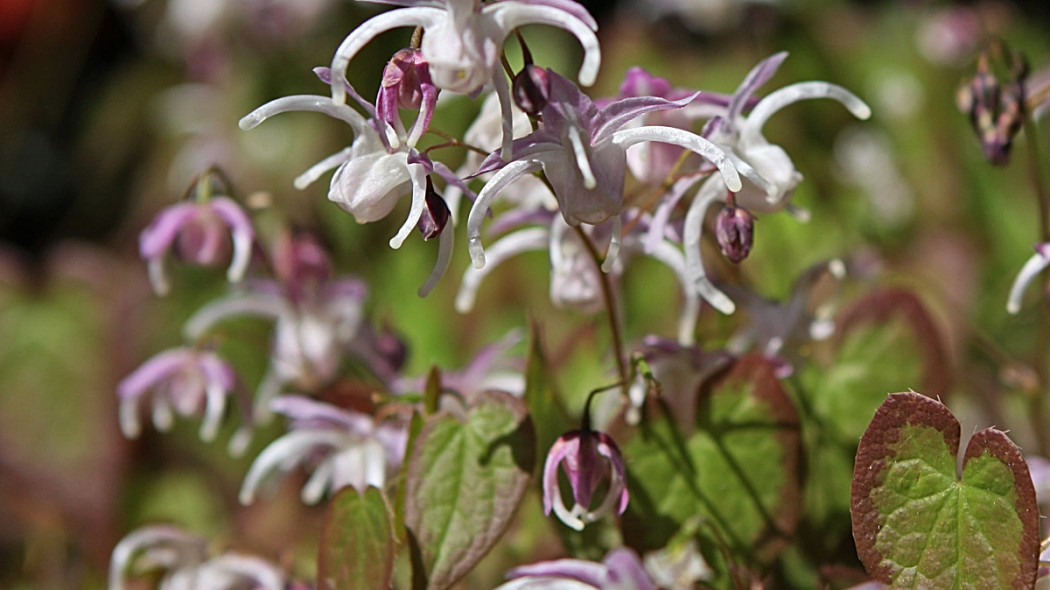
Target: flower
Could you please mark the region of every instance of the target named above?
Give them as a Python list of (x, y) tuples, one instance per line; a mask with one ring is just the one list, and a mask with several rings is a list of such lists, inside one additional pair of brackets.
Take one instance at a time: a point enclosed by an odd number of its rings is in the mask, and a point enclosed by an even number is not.
[[(410, 132), (405, 132), (395, 105), (387, 103), (399, 99), (401, 90), (412, 93), (410, 88), (397, 86), (403, 82), (415, 88), (403, 75), (399, 81), (379, 92), (386, 119), (380, 119), (375, 107), (354, 93), (354, 97), (373, 118), (367, 120), (359, 113), (345, 104), (335, 105), (326, 96), (300, 95), (282, 97), (263, 105), (241, 119), (239, 125), (243, 130), (252, 129), (273, 115), (289, 111), (316, 111), (344, 121), (351, 127), (355, 136), (352, 145), (324, 159), (294, 180), (297, 189), (304, 189), (330, 170), (336, 169), (331, 180), (328, 198), (353, 216), (358, 223), (372, 222), (387, 217), (404, 194), (410, 193), (412, 198), (408, 217), (388, 244), (396, 250), (417, 226), (427, 207), (427, 177), (435, 171), (449, 183), (463, 185), (457, 176), (443, 164), (431, 161), (426, 155), (415, 150), (415, 144), (422, 132), (423, 121), (428, 123), (433, 101), (424, 81), (419, 77), (418, 89), (424, 108)], [(420, 296), (426, 296), (447, 268), (452, 255), (452, 232), (441, 231), (440, 235), (438, 259), (434, 269), (420, 290)], [(398, 62), (412, 72), (419, 64), (411, 58)], [(330, 79), (330, 72), (320, 68), (316, 73), (324, 81)], [(464, 185), (460, 189), (472, 195)], [(390, 67), (400, 71), (400, 65)]]
[(227, 272), (228, 281), (235, 283), (242, 279), (251, 259), (254, 231), (248, 217), (236, 202), (225, 196), (214, 196), (202, 201), (177, 203), (162, 210), (140, 234), (139, 245), (140, 255), (146, 260), (152, 288), (159, 295), (165, 295), (171, 290), (164, 268), (164, 261), (168, 252), (173, 249), (180, 259), (193, 264), (209, 267), (219, 264), (229, 253), (226, 230), (232, 243), (231, 262)]
[(368, 486), (383, 487), (389, 474), (397, 472), (404, 457), (407, 434), (406, 425), (389, 420), (380, 422), (363, 413), (338, 408), (306, 397), (289, 395), (276, 398), (271, 402), (271, 409), (292, 419), (289, 432), (271, 443), (254, 461), (245, 478), (239, 496), (241, 503), (246, 505), (253, 502), (259, 489), (273, 472), (288, 472), (302, 462), (313, 465), (313, 474), (302, 489), (301, 496), (304, 503), (315, 504), (327, 493), (332, 494), (345, 486), (352, 486), (363, 492)]
[(1021, 129), (1026, 112), (1026, 81), (1029, 73), (1027, 62), (1020, 53), (1005, 46), (1000, 40), (978, 55), (975, 77), (958, 91), (957, 100), (960, 110), (967, 114), (982, 146), (986, 158), (991, 164), (1002, 165), (1008, 163), (1012, 140)]
[[(802, 178), (789, 157), (781, 147), (769, 142), (762, 134), (763, 125), (776, 112), (797, 101), (816, 98), (831, 98), (841, 103), (858, 119), (868, 119), (872, 111), (863, 101), (842, 87), (822, 81), (800, 82), (781, 88), (758, 101), (746, 117), (742, 114), (751, 102), (754, 91), (771, 78), (787, 56), (787, 52), (780, 52), (762, 61), (752, 69), (737, 89), (724, 112), (707, 121), (703, 134), (721, 149), (747, 182), (740, 188), (731, 187), (719, 175), (712, 175), (700, 186), (686, 214), (683, 241), (687, 271), (700, 296), (721, 312), (731, 314), (735, 309), (735, 302), (714, 286), (706, 275), (700, 255), (700, 244), (705, 213), (715, 201), (726, 201), (729, 192), (734, 192), (735, 203), (753, 213), (769, 213), (786, 210), (805, 220), (807, 214), (790, 203), (790, 197)], [(689, 186), (686, 178), (655, 211), (649, 236), (660, 236), (671, 211)], [(702, 112), (707, 113), (711, 110), (705, 104)]]
[[(203, 414), (199, 437), (206, 442), (214, 440), (225, 411), (227, 397), (237, 389), (237, 380), (232, 366), (212, 351), (184, 347), (166, 350), (154, 356), (122, 380), (117, 387), (120, 428), (127, 438), (136, 438), (141, 434), (140, 407), (147, 393), (153, 390), (152, 407), (152, 421), (157, 430), (166, 431), (172, 427), (174, 413), (184, 416)], [(231, 451), (242, 452), (250, 434), (250, 425), (246, 424), (231, 441)]]
[(716, 239), (724, 255), (732, 262), (739, 263), (748, 256), (753, 245), (754, 217), (744, 208), (727, 205), (719, 213), (715, 222), (715, 229)]
[[(543, 496), (544, 512), (548, 515), (553, 511), (563, 523), (576, 530), (582, 530), (587, 523), (595, 521), (615, 509), (618, 515), (625, 511), (629, 498), (626, 486), (626, 474), (622, 456), (614, 441), (606, 433), (588, 430), (578, 430), (562, 435), (554, 444), (548, 454), (543, 472)], [(573, 494), (574, 503), (572, 509), (567, 509), (559, 489), (558, 470), (559, 465), (569, 479)], [(595, 510), (590, 509), (592, 498), (602, 480), (608, 478), (608, 487), (603, 501)]]
[(345, 103), (345, 73), (350, 61), (365, 44), (382, 32), (398, 27), (422, 27), (423, 33), (420, 49), (429, 66), (430, 76), (439, 88), (465, 94), (476, 94), (485, 84), (491, 84), (500, 98), (504, 135), (504, 152), (509, 148), (512, 104), (508, 82), (500, 69), (500, 57), (505, 40), (514, 29), (531, 24), (544, 24), (567, 30), (575, 36), (584, 48), (584, 56), (578, 79), (587, 86), (594, 83), (600, 64), (600, 47), (595, 33), (597, 24), (584, 8), (572, 0), (496, 0), (484, 3), (480, 0), (369, 0), (404, 6), (371, 18), (348, 35), (338, 48), (331, 65), (333, 101), (337, 104)]
[(1044, 270), (1050, 265), (1050, 241), (1034, 245), (1036, 253), (1026, 262), (1017, 276), (1010, 290), (1007, 303), (1007, 311), (1011, 314), (1016, 314), (1020, 311), (1022, 295), (1030, 283)]
[[(736, 170), (720, 149), (706, 139), (685, 130), (660, 126), (623, 127), (636, 118), (649, 112), (681, 107), (692, 98), (675, 101), (652, 97), (641, 97), (618, 100), (600, 109), (570, 81), (550, 71), (550, 98), (542, 112), (542, 122), (538, 130), (523, 138), (514, 141), (514, 160), (505, 162), (495, 153), (484, 162), (478, 173), (499, 169), (477, 196), (467, 220), (468, 250), (476, 268), (484, 267), (485, 261), (480, 235), (480, 227), (493, 199), (509, 184), (521, 176), (542, 170), (553, 188), (562, 217), (571, 227), (584, 223), (595, 225), (611, 219), (614, 225), (611, 249), (619, 245), (619, 215), (622, 211), (627, 147), (646, 141), (658, 141), (678, 145), (695, 151), (716, 164), (728, 187), (739, 189), (740, 180)], [(615, 260), (615, 255), (609, 255), (602, 270), (607, 272)]]
[(159, 590), (182, 590), (188, 588), (219, 590), (249, 587), (258, 590), (282, 590), (285, 586), (286, 576), (274, 565), (258, 557), (233, 553), (209, 557), (206, 539), (188, 533), (174, 526), (154, 525), (140, 528), (124, 537), (114, 549), (111, 557), (108, 590), (125, 590), (125, 573), (130, 569), (137, 573), (151, 569), (160, 569), (164, 571), (158, 586)]
[(655, 590), (656, 586), (635, 552), (629, 548), (621, 547), (610, 551), (601, 563), (575, 559), (561, 559), (536, 563), (515, 568), (509, 571), (506, 576), (512, 580), (499, 586), (497, 590)]
[(286, 383), (311, 391), (327, 385), (337, 376), (346, 349), (353, 341), (361, 324), (363, 303), (367, 295), (367, 287), (356, 277), (333, 278), (327, 253), (311, 236), (301, 235), (279, 239), (274, 261), (279, 280), (255, 279), (230, 295), (210, 302), (200, 309), (188, 320), (182, 331), (189, 341), (198, 341), (217, 323), (234, 316), (249, 315), (273, 320), (275, 324), (271, 352), (271, 364), (255, 395), (255, 418), (264, 422), (270, 418), (269, 402)]

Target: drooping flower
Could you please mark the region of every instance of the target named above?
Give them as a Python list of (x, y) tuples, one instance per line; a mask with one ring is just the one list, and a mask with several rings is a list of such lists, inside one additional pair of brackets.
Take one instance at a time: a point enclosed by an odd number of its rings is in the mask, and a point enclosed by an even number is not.
[(1028, 65), (1022, 54), (998, 41), (979, 54), (974, 78), (959, 90), (957, 97), (958, 107), (970, 118), (972, 127), (977, 135), (987, 160), (994, 165), (1005, 165), (1009, 160), (1009, 155), (1013, 139), (1021, 129), (1026, 112), (1026, 82), (1028, 75)]
[[(467, 220), (468, 250), (476, 268), (484, 267), (485, 261), (480, 235), (481, 224), (494, 198), (508, 185), (521, 176), (542, 170), (552, 186), (563, 218), (571, 227), (583, 223), (595, 225), (611, 220), (614, 224), (612, 249), (619, 245), (619, 215), (622, 211), (627, 148), (641, 142), (656, 141), (674, 144), (695, 151), (714, 163), (730, 188), (739, 190), (740, 180), (736, 170), (721, 149), (702, 137), (682, 129), (659, 126), (625, 127), (629, 122), (646, 113), (685, 106), (692, 98), (675, 101), (652, 97), (625, 98), (599, 108), (570, 81), (549, 71), (551, 97), (542, 111), (542, 122), (538, 130), (525, 137), (514, 141), (514, 159), (505, 163), (496, 153), (489, 157), (478, 172), (497, 171), (478, 195)], [(609, 255), (603, 270), (607, 271), (615, 261), (615, 255)]]
[(248, 315), (271, 320), (275, 322), (270, 366), (255, 396), (255, 416), (261, 422), (270, 417), (269, 402), (287, 384), (311, 392), (325, 386), (336, 377), (347, 348), (355, 337), (361, 324), (363, 303), (367, 295), (367, 287), (356, 277), (333, 278), (327, 252), (307, 234), (279, 240), (274, 260), (279, 280), (255, 279), (230, 295), (207, 303), (187, 321), (182, 332), (189, 341), (197, 341), (216, 325), (227, 318)]
[(123, 590), (127, 587), (126, 578), (129, 571), (137, 573), (154, 570), (162, 571), (158, 586), (159, 590), (182, 590), (191, 588), (213, 590), (235, 590), (246, 587), (258, 590), (283, 590), (287, 578), (278, 567), (259, 557), (230, 552), (210, 557), (207, 540), (176, 527), (165, 525), (153, 525), (140, 528), (124, 537), (113, 550), (110, 563), (108, 590)]
[(506, 577), (511, 580), (499, 586), (496, 590), (655, 590), (658, 589), (636, 553), (629, 548), (621, 547), (610, 551), (601, 563), (575, 559), (561, 559), (536, 563), (515, 568), (509, 571)]
[(245, 478), (239, 496), (241, 503), (246, 505), (253, 502), (260, 488), (273, 480), (272, 474), (288, 472), (301, 464), (309, 465), (313, 472), (300, 495), (304, 503), (317, 504), (327, 492), (330, 496), (343, 487), (352, 486), (363, 491), (369, 486), (382, 488), (390, 474), (397, 472), (403, 460), (407, 438), (407, 429), (404, 423), (394, 420), (379, 421), (363, 413), (343, 409), (305, 397), (288, 395), (275, 398), (271, 403), (271, 409), (290, 418), (290, 431), (269, 445), (255, 460)]
[[(612, 438), (602, 432), (587, 430), (578, 430), (562, 435), (554, 444), (547, 455), (543, 476), (543, 496), (544, 512), (548, 515), (553, 511), (562, 522), (573, 529), (582, 530), (586, 525), (614, 511), (619, 515), (625, 511), (629, 498), (626, 483), (626, 472), (621, 453)], [(569, 480), (573, 496), (573, 508), (567, 508), (559, 488), (558, 477), (559, 466)], [(603, 481), (607, 481), (607, 488), (601, 504), (592, 510), (591, 505), (594, 495)]]
[[(200, 438), (205, 441), (214, 441), (225, 412), (228, 397), (239, 391), (236, 376), (232, 366), (212, 351), (185, 347), (166, 350), (154, 356), (122, 380), (117, 387), (119, 402), (119, 420), (122, 432), (127, 438), (137, 438), (141, 432), (140, 412), (148, 393), (153, 392), (151, 407), (152, 421), (157, 430), (166, 431), (172, 427), (175, 413), (185, 417), (202, 415)], [(242, 451), (250, 435), (250, 415), (230, 443), (231, 451), (236, 453)]]
[(213, 196), (207, 199), (191, 202), (181, 202), (163, 209), (140, 234), (139, 244), (140, 256), (146, 260), (151, 285), (158, 295), (164, 295), (171, 291), (164, 265), (167, 254), (172, 251), (183, 261), (200, 266), (212, 267), (231, 259), (226, 278), (234, 284), (242, 279), (251, 260), (254, 232), (251, 222), (246, 214), (236, 202), (226, 196)]
[[(799, 82), (776, 90), (755, 103), (748, 116), (744, 115), (755, 91), (772, 77), (787, 55), (785, 51), (764, 60), (752, 69), (740, 85), (723, 113), (708, 120), (703, 134), (721, 148), (745, 180), (741, 189), (728, 186), (720, 176), (712, 175), (705, 180), (691, 202), (685, 218), (683, 245), (688, 272), (700, 295), (719, 311), (730, 315), (735, 309), (734, 302), (712, 284), (704, 269), (700, 253), (700, 244), (705, 213), (713, 203), (726, 201), (728, 194), (733, 191), (736, 204), (754, 214), (769, 213), (786, 210), (804, 219), (807, 214), (789, 202), (795, 188), (803, 178), (783, 148), (768, 141), (761, 132), (768, 118), (783, 108), (800, 100), (819, 98), (831, 98), (841, 103), (858, 119), (867, 119), (871, 113), (870, 108), (860, 99), (842, 87), (822, 81)], [(651, 240), (660, 235), (666, 220), (688, 186), (685, 182), (677, 190), (675, 197), (666, 199), (654, 213), (654, 221), (650, 230)]]
[(1026, 262), (1017, 276), (1010, 290), (1007, 303), (1007, 311), (1011, 314), (1016, 314), (1020, 311), (1023, 293), (1035, 278), (1050, 265), (1050, 241), (1034, 245), (1036, 253)]
[(505, 40), (516, 29), (526, 25), (543, 24), (567, 30), (575, 36), (584, 48), (584, 59), (578, 76), (583, 85), (593, 85), (600, 65), (600, 47), (595, 33), (597, 24), (584, 8), (572, 0), (496, 0), (489, 2), (478, 0), (370, 0), (404, 7), (377, 15), (361, 25), (347, 36), (337, 50), (332, 63), (332, 97), (337, 105), (345, 102), (346, 70), (351, 60), (363, 46), (380, 33), (394, 28), (407, 27), (422, 27), (423, 33), (420, 49), (429, 66), (431, 78), (439, 88), (465, 94), (477, 94), (485, 84), (491, 84), (500, 98), (504, 134), (503, 145), (506, 152), (511, 138), (511, 101), (509, 83), (500, 69), (500, 57)]
[[(276, 114), (291, 111), (316, 111), (346, 122), (354, 132), (354, 140), (350, 146), (324, 159), (295, 179), (294, 186), (304, 189), (330, 170), (336, 169), (331, 180), (328, 198), (352, 215), (358, 223), (377, 221), (389, 215), (404, 194), (413, 195), (408, 216), (389, 244), (393, 248), (399, 248), (418, 224), (426, 209), (428, 176), (435, 172), (447, 182), (462, 185), (458, 177), (442, 163), (431, 161), (429, 157), (415, 149), (415, 144), (429, 119), (435, 96), (427, 88), (427, 83), (418, 77), (414, 78), (418, 83), (409, 83), (403, 77), (379, 94), (384, 103), (402, 100), (401, 92), (413, 93), (411, 86), (419, 93), (423, 109), (409, 133), (405, 131), (395, 104), (383, 106), (385, 119), (381, 118), (375, 107), (354, 93), (355, 98), (372, 118), (367, 119), (346, 104), (336, 105), (326, 97), (310, 95), (287, 96), (267, 103), (241, 119), (239, 124), (242, 129), (251, 129)], [(420, 290), (420, 296), (427, 294), (446, 270), (452, 254), (452, 232), (441, 231), (440, 235), (438, 259), (432, 272)], [(411, 73), (420, 66), (413, 56), (405, 66)], [(320, 69), (316, 72), (323, 81), (329, 79), (329, 71)], [(471, 193), (464, 185), (460, 189)], [(403, 72), (398, 65), (395, 70)]]

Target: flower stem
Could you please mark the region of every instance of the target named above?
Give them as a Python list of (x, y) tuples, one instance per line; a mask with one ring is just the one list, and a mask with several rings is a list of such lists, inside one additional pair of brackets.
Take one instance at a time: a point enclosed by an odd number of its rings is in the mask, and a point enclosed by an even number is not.
[(601, 287), (611, 334), (613, 350), (620, 379), (621, 392), (625, 399), (628, 395), (629, 374), (625, 360), (625, 355), (619, 318), (616, 310), (617, 306), (609, 276), (601, 270), (602, 262), (602, 257), (588, 235), (578, 226), (574, 226), (575, 230), (590, 254), (594, 263)]

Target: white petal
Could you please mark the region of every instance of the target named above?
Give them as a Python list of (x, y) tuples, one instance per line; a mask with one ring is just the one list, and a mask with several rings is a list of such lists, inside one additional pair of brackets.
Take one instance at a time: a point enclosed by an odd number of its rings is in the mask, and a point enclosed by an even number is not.
[(389, 242), (390, 248), (399, 249), (407, 237), (417, 225), (425, 207), (426, 191), (426, 172), (421, 164), (407, 164), (407, 169), (412, 185), (412, 200), (408, 216), (399, 231)]
[(155, 294), (159, 296), (167, 295), (170, 291), (170, 285), (167, 279), (165, 268), (164, 257), (152, 257), (147, 260), (147, 268), (149, 280)]
[(575, 157), (577, 167), (583, 179), (583, 184), (586, 189), (593, 189), (597, 186), (597, 182), (590, 164), (589, 156), (582, 140), (580, 130), (576, 125), (571, 125), (567, 128), (568, 138), (570, 143)]
[(724, 314), (732, 314), (735, 310), (735, 305), (731, 299), (715, 287), (706, 276), (701, 256), (700, 244), (705, 214), (711, 203), (722, 199), (723, 187), (720, 179), (712, 176), (704, 183), (691, 204), (686, 216), (683, 243), (687, 273), (693, 286), (699, 295)]
[(612, 229), (611, 232), (610, 242), (605, 259), (602, 263), (601, 270), (604, 273), (609, 273), (613, 268), (617, 260), (621, 244), (622, 230), (622, 221), (619, 215), (611, 218)]
[(1017, 276), (1010, 290), (1007, 305), (1007, 311), (1011, 314), (1017, 314), (1021, 308), (1023, 294), (1027, 287), (1035, 278), (1039, 274), (1050, 265), (1050, 260), (1038, 252), (1030, 258), (1029, 258)]
[(328, 171), (338, 167), (351, 158), (352, 147), (347, 147), (340, 151), (327, 157), (304, 172), (294, 179), (293, 184), (296, 189), (303, 190), (319, 178)]
[(478, 195), (469, 213), (467, 222), (468, 252), (472, 260), (474, 268), (482, 268), (485, 264), (484, 250), (481, 244), (481, 225), (494, 198), (508, 185), (520, 176), (539, 170), (542, 165), (536, 160), (520, 160), (511, 162), (495, 173)]
[(345, 103), (346, 91), (344, 85), (346, 81), (346, 70), (350, 61), (362, 47), (380, 33), (395, 28), (413, 26), (428, 26), (437, 19), (445, 18), (445, 11), (427, 7), (410, 7), (397, 9), (377, 15), (361, 24), (346, 37), (338, 48), (331, 65), (332, 101), (339, 106)]
[(190, 341), (195, 341), (199, 338), (216, 323), (231, 316), (252, 315), (275, 319), (284, 311), (286, 304), (278, 295), (257, 295), (236, 293), (230, 296), (212, 301), (193, 314), (183, 327), (183, 336)]
[(276, 99), (261, 106), (242, 118), (238, 123), (240, 128), (246, 130), (252, 129), (270, 117), (277, 114), (290, 111), (306, 111), (319, 112), (344, 121), (359, 135), (374, 132), (367, 124), (363, 116), (351, 108), (343, 104), (337, 105), (326, 97), (317, 95), (293, 95)]
[(319, 446), (326, 446), (332, 448), (341, 448), (354, 441), (346, 433), (332, 431), (304, 430), (292, 430), (276, 440), (264, 449), (251, 465), (240, 490), (239, 500), (244, 506), (252, 503), (260, 486), (269, 474), (275, 471), (286, 471), (292, 469), (308, 456), (310, 451)]
[(774, 114), (783, 108), (800, 100), (820, 98), (828, 98), (836, 100), (841, 103), (858, 119), (865, 120), (871, 116), (871, 109), (866, 103), (849, 91), (837, 85), (819, 81), (812, 81), (793, 84), (774, 91), (762, 99), (752, 110), (740, 130), (742, 143), (750, 143), (760, 140), (761, 130), (767, 120)]
[(724, 183), (731, 191), (735, 192), (740, 190), (742, 186), (738, 172), (725, 152), (714, 143), (694, 133), (680, 129), (662, 126), (642, 126), (637, 128), (621, 129), (613, 134), (613, 141), (625, 149), (630, 146), (645, 141), (658, 141), (675, 145), (694, 151), (716, 165), (720, 172)]
[(594, 85), (600, 67), (601, 59), (600, 45), (594, 31), (586, 23), (570, 13), (551, 6), (527, 5), (508, 2), (493, 6), (493, 17), (497, 19), (506, 34), (519, 27), (529, 24), (543, 24), (563, 29), (574, 35), (584, 49), (584, 57), (578, 75), (579, 83), (584, 86)]

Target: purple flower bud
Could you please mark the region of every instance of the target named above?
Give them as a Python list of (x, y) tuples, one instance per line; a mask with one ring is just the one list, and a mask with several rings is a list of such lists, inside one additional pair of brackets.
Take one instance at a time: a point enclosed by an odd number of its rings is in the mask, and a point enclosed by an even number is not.
[(745, 208), (727, 205), (719, 213), (715, 222), (715, 232), (717, 241), (724, 255), (734, 263), (738, 263), (745, 259), (749, 254), (753, 244), (754, 218)]
[(428, 63), (420, 50), (408, 48), (396, 52), (384, 69), (380, 88), (376, 102), (376, 112), (379, 119), (394, 127), (400, 133), (405, 133), (399, 109), (419, 110), (419, 114), (411, 132), (407, 136), (407, 143), (413, 146), (429, 125), (437, 100), (439, 89), (432, 81)]
[(437, 193), (429, 176), (426, 177), (425, 208), (417, 224), (418, 228), (422, 235), (424, 240), (428, 240), (439, 235), (443, 230), (450, 217), (450, 211), (443, 197)]
[(1028, 71), (1027, 62), (1021, 54), (1007, 47), (1000, 41), (979, 54), (974, 78), (961, 88), (957, 98), (960, 109), (968, 114), (986, 157), (993, 165), (1005, 165), (1008, 161), (1012, 140), (1020, 130), (1025, 116), (1026, 82)]
[[(581, 531), (587, 523), (594, 521), (615, 509), (618, 515), (625, 511), (629, 498), (626, 486), (626, 474), (622, 455), (612, 438), (601, 432), (581, 430), (562, 435), (551, 448), (546, 460), (543, 477), (543, 501), (545, 514), (550, 514), (552, 510), (566, 525)], [(567, 509), (559, 489), (558, 470), (559, 465), (569, 479), (573, 494), (574, 504), (571, 509)], [(592, 510), (590, 506), (593, 496), (604, 479), (608, 479), (608, 487), (601, 505)]]
[(527, 63), (522, 70), (514, 77), (512, 88), (513, 96), (516, 105), (524, 112), (531, 115), (537, 115), (544, 109), (550, 99), (550, 78), (546, 69)]

